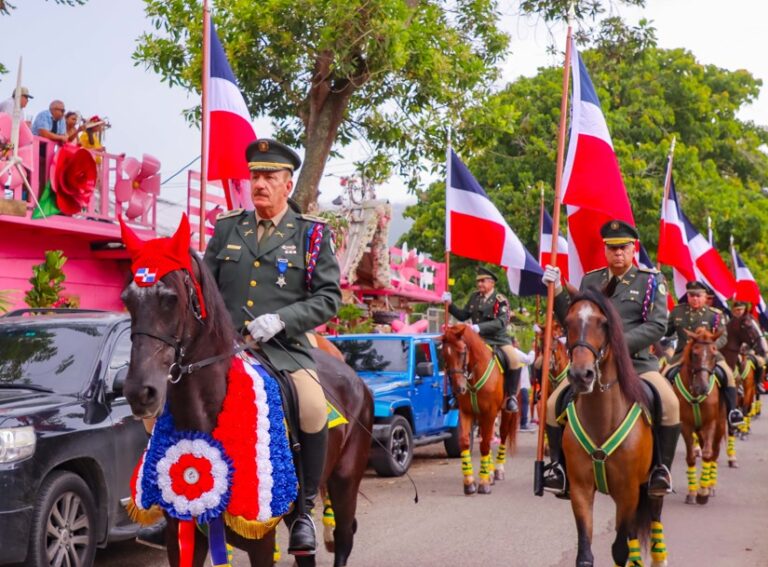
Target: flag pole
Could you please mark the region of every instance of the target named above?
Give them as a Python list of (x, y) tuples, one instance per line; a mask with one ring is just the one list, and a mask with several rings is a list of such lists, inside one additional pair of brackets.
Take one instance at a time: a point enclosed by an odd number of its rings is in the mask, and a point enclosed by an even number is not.
[(713, 243), (712, 219), (708, 214), (707, 219), (708, 240), (710, 245), (714, 244)]
[(208, 0), (203, 0), (203, 44), (201, 98), (201, 110), (202, 114), (201, 131), (201, 166), (200, 189), (199, 232), (199, 251), (203, 252), (205, 248), (206, 219), (205, 219), (207, 195), (208, 147), (209, 142), (208, 137), (209, 124), (208, 105), (208, 89), (210, 62), (210, 14)]
[[(450, 125), (447, 130), (446, 172), (446, 235), (444, 259), (446, 267), (445, 276), (445, 290), (450, 292), (450, 233), (449, 235), (450, 222), (449, 213), (447, 205), (447, 198), (450, 185), (451, 171), (451, 154), (452, 148), (451, 129)], [(448, 328), (449, 319), (450, 315), (448, 302), (444, 302), (444, 328)]]
[[(541, 257), (541, 252), (542, 246), (541, 237), (543, 233), (544, 207), (544, 187), (543, 183), (539, 182), (540, 194), (540, 206), (539, 239), (540, 239), (539, 246), (539, 254)], [(540, 322), (540, 302), (541, 296), (537, 294), (535, 299), (536, 303), (535, 317), (534, 321), (537, 326)], [(539, 344), (535, 341), (534, 341), (535, 345)]]
[[(668, 155), (668, 162), (664, 185), (663, 196), (661, 211), (661, 221), (664, 222), (667, 202), (671, 185), (672, 171), (673, 160), (676, 142), (676, 137), (673, 135)], [(657, 252), (657, 261), (656, 266), (657, 270), (661, 270), (661, 264), (658, 260), (658, 250)]]
[[(571, 56), (572, 30), (573, 20), (575, 15), (573, 2), (569, 9), (562, 86), (561, 111), (558, 138), (556, 169), (555, 192), (553, 210), (553, 216), (552, 241), (550, 261), (552, 265), (556, 265), (557, 259), (562, 188), (562, 179), (566, 133)], [(549, 380), (545, 376), (550, 363), (552, 335), (554, 296), (554, 284), (550, 283), (547, 287), (547, 299), (542, 359), (542, 375), (539, 405), (538, 409), (540, 424), (538, 431), (538, 441), (536, 459), (534, 466), (534, 494), (538, 496), (543, 495), (544, 451), (544, 434), (546, 418), (546, 405), (548, 393)]]

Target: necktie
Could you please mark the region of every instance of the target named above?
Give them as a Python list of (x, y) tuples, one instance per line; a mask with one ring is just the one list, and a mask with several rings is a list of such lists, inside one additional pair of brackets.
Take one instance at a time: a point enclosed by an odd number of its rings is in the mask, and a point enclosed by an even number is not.
[(52, 134), (57, 134), (58, 132), (58, 121), (54, 119), (53, 120), (51, 131)]
[(263, 227), (261, 234), (259, 238), (259, 245), (263, 244), (269, 238), (271, 230), (273, 223), (271, 220), (259, 220), (259, 226)]
[(605, 295), (608, 297), (612, 297), (614, 293), (619, 282), (619, 278), (615, 275), (611, 277), (611, 278), (605, 288)]

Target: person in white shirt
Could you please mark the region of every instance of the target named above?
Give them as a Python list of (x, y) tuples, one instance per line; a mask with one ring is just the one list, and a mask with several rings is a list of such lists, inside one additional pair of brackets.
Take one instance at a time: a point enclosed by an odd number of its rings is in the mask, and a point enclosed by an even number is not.
[[(0, 102), (0, 112), (13, 116), (14, 106), (15, 88), (10, 97)], [(31, 96), (27, 87), (21, 87), (20, 105), (21, 111), (21, 122), (25, 120), (24, 108), (28, 105), (29, 99), (35, 98)]]
[(521, 408), (520, 427), (520, 431), (535, 431), (528, 422), (529, 416), (528, 408), (529, 394), (531, 386), (529, 366), (535, 361), (535, 352), (532, 350), (526, 354), (519, 347), (519, 342), (516, 337), (512, 337), (512, 346), (517, 356), (518, 364), (517, 368), (521, 368), (520, 383)]

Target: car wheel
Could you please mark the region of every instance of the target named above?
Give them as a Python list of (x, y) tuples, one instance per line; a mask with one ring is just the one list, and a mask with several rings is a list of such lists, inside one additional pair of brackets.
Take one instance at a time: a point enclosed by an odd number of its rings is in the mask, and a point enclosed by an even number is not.
[[(458, 425), (451, 429), (451, 437), (444, 440), (444, 445), (448, 458), (458, 458), (461, 456), (460, 439), (460, 425)], [(470, 431), (469, 446), (470, 452), (472, 449), (475, 430), (473, 426)]]
[(60, 471), (54, 473), (44, 481), (39, 491), (32, 519), (30, 546), (26, 565), (37, 567), (46, 567), (54, 565), (91, 566), (94, 560), (96, 548), (96, 509), (90, 489), (80, 477), (70, 472)]
[(374, 446), (371, 455), (371, 463), (376, 472), (381, 476), (389, 477), (396, 476), (402, 476), (409, 468), (413, 458), (413, 438), (411, 426), (403, 416), (397, 415), (391, 420), (388, 439), (386, 445), (388, 452), (378, 446)]

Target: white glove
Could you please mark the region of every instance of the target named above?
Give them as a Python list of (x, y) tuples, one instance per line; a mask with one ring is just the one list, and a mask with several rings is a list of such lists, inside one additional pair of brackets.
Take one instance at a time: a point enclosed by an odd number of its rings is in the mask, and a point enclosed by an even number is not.
[(285, 324), (277, 314), (263, 314), (252, 321), (246, 326), (249, 332), (255, 341), (260, 342), (266, 342), (272, 338), (285, 328)]
[(546, 285), (553, 283), (555, 288), (555, 292), (558, 293), (562, 290), (561, 276), (559, 267), (548, 265), (545, 266), (544, 274), (541, 281)]
[(451, 303), (452, 301), (452, 293), (449, 291), (444, 291), (441, 298), (444, 303)]
[(473, 324), (472, 326), (471, 324), (471, 328), (475, 333), (479, 333), (480, 331), (479, 325), (475, 324)]
[(542, 331), (541, 327), (537, 324), (534, 323), (533, 328), (533, 329), (536, 334), (540, 334)]

